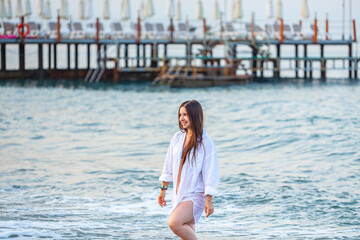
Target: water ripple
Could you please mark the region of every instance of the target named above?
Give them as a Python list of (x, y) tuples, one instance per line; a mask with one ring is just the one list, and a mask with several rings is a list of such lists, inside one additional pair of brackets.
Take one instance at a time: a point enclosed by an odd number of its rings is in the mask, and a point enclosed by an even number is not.
[[(174, 239), (167, 225), (169, 206), (164, 209), (159, 207), (156, 202), (159, 191), (159, 177), (170, 139), (177, 129), (177, 107), (183, 100), (196, 98), (202, 103), (205, 113), (205, 128), (216, 144), (220, 165), (219, 195), (214, 198), (215, 214), (207, 219), (203, 215), (197, 226), (198, 233), (204, 239), (359, 239), (360, 186), (359, 147), (360, 122), (358, 114), (359, 84), (307, 84), (251, 85), (222, 88), (198, 89), (181, 89), (153, 88), (147, 84), (98, 84), (92, 85), (67, 82), (27, 82), (15, 81), (11, 84), (0, 81), (1, 102), (7, 102), (7, 107), (0, 110), (0, 217), (1, 225), (0, 238), (99, 239)], [(171, 197), (169, 192), (166, 199), (171, 204)]]

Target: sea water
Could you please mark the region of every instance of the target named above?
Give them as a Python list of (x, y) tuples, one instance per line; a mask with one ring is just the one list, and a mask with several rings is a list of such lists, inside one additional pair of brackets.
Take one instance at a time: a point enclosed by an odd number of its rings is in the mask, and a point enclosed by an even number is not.
[(170, 193), (167, 193), (168, 206), (162, 208), (156, 203), (160, 185), (159, 178), (170, 139), (178, 129), (177, 112), (180, 103), (189, 99), (197, 99), (203, 106), (205, 117), (205, 128), (216, 144), (220, 165), (220, 183), (218, 187), (218, 195), (214, 197), (215, 213), (207, 219), (203, 215), (196, 227), (199, 239), (360, 239), (360, 83), (347, 80), (329, 82), (294, 82), (194, 89), (175, 89), (152, 87), (148, 84), (101, 84), (89, 85), (66, 81), (51, 82), (13, 81), (2, 81), (0, 85), (0, 238), (40, 239), (178, 239), (166, 225), (171, 204)]

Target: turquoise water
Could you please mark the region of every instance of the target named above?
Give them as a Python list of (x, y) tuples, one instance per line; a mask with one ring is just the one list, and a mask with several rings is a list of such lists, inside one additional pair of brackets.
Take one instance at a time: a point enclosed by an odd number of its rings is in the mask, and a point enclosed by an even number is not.
[(360, 239), (360, 233), (360, 106), (360, 83), (345, 81), (330, 82), (254, 84), (221, 88), (189, 89), (154, 88), (146, 84), (108, 84), (86, 85), (73, 82), (1, 82), (0, 90), (0, 238), (16, 237), (22, 239), (177, 239), (167, 226), (168, 210), (159, 207), (156, 200), (159, 190), (159, 177), (169, 142), (177, 127), (177, 109), (182, 100), (197, 99), (202, 103), (205, 113), (205, 128), (216, 144), (220, 163), (220, 174), (219, 195), (215, 197), (215, 214), (208, 219), (202, 218), (196, 227), (200, 239)]

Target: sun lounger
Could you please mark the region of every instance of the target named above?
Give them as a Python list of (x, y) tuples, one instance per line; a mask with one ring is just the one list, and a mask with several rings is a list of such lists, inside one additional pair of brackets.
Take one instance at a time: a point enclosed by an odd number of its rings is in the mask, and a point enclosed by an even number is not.
[(233, 39), (233, 40), (238, 39), (245, 39), (246, 37), (246, 31), (243, 29), (235, 29), (232, 23), (230, 22), (228, 22), (224, 24), (224, 32), (223, 30), (224, 37), (227, 37)]
[(16, 31), (15, 33), (16, 25), (10, 22), (3, 22), (3, 34), (6, 35), (13, 35), (18, 33)]
[(165, 29), (162, 23), (156, 23), (155, 26), (156, 32), (156, 36), (162, 38), (169, 38), (169, 31), (165, 31)]
[(110, 25), (113, 37), (118, 38), (125, 38), (125, 34), (123, 30), (122, 26), (120, 22), (112, 22), (114, 23), (110, 23), (112, 24)]
[(286, 24), (284, 24), (284, 30), (283, 28), (285, 38), (288, 39), (294, 39), (295, 34), (293, 33), (290, 27), (290, 25)]
[[(48, 37), (52, 38), (56, 38), (57, 36), (57, 22), (53, 22), (52, 21), (48, 22), (48, 30), (46, 34)], [(69, 29), (66, 29), (62, 27), (60, 29), (61, 37), (66, 38), (70, 37), (70, 33)]]
[(233, 38), (231, 37), (236, 37), (237, 34), (232, 24), (233, 23), (227, 22), (229, 23), (225, 23), (224, 26), (224, 33), (223, 31), (224, 37), (228, 37)]
[(178, 28), (176, 30), (176, 37), (181, 39), (187, 38), (189, 37), (194, 38), (196, 29), (195, 27), (191, 27), (187, 25), (184, 23), (179, 22), (178, 24)]
[(29, 32), (28, 36), (35, 36), (39, 37), (40, 36), (40, 32), (38, 28), (38, 26), (35, 22), (31, 21), (32, 22), (27, 22), (27, 23), (29, 27)]
[(145, 32), (145, 36), (144, 34), (145, 38), (147, 38), (151, 39), (155, 38), (155, 29), (153, 24), (147, 22), (147, 23), (144, 24)]
[[(256, 25), (253, 28), (254, 34), (256, 39), (262, 40), (266, 39), (266, 33), (260, 26)], [(246, 23), (245, 26), (245, 28), (247, 32), (247, 38), (251, 39), (252, 36), (250, 35), (252, 34), (251, 29), (251, 25), (250, 23)]]
[(273, 25), (266, 24), (265, 27), (265, 31), (267, 35), (268, 38), (271, 39), (276, 39), (275, 31), (274, 30)]
[(295, 39), (310, 40), (312, 39), (312, 33), (305, 33), (302, 31), (302, 27), (298, 24), (293, 24), (292, 27), (293, 27), (293, 31), (295, 36), (294, 37)]
[[(326, 36), (329, 40), (331, 37), (331, 35), (326, 33), (322, 33), (319, 31), (319, 27), (317, 25), (317, 34), (318, 38), (326, 39)], [(311, 29), (311, 33), (309, 32), (308, 34), (313, 36), (314, 32), (314, 26), (312, 23), (310, 27)]]
[[(291, 30), (289, 25), (285, 24), (283, 26), (283, 33), (284, 39), (293, 39), (294, 37), (294, 35)], [(274, 24), (273, 26), (275, 34), (277, 39), (280, 39), (280, 33), (281, 35), (280, 26), (279, 24)]]
[[(99, 30), (100, 38), (109, 38), (113, 35), (112, 34), (111, 30), (107, 29), (106, 30), (101, 22), (99, 24)], [(95, 28), (96, 30), (96, 26), (95, 24)]]

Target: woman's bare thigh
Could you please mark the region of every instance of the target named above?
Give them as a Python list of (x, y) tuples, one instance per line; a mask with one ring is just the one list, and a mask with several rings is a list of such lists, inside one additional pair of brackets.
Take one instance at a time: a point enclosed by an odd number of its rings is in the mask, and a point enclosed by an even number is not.
[(179, 204), (171, 215), (169, 219), (169, 223), (178, 224), (180, 225), (187, 224), (193, 228), (194, 230), (194, 225), (195, 223), (193, 215), (193, 202), (191, 201), (184, 201)]

